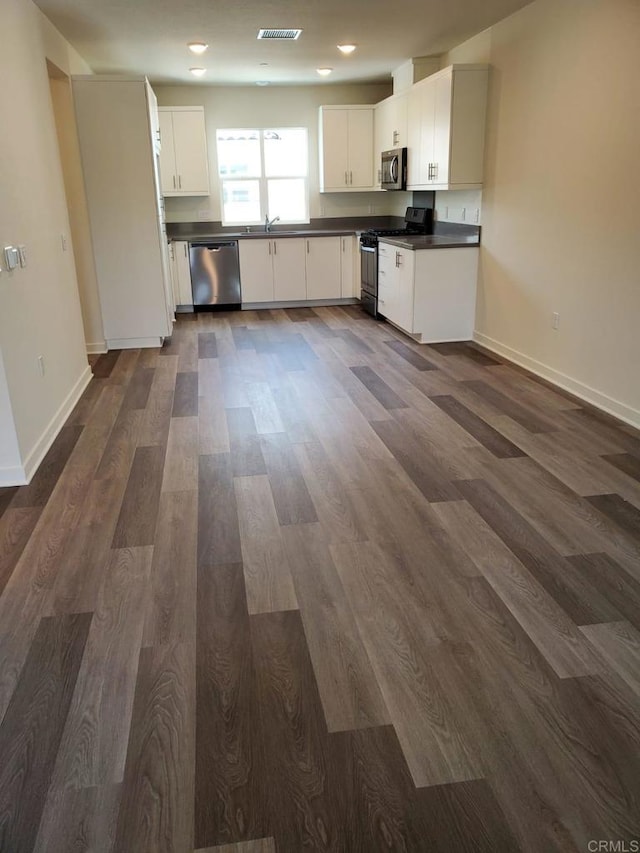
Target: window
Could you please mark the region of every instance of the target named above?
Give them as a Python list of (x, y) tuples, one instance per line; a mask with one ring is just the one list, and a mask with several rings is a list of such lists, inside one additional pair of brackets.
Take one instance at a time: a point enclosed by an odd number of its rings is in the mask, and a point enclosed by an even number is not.
[(224, 225), (263, 223), (266, 215), (271, 219), (278, 217), (282, 223), (309, 222), (308, 197), (308, 140), (306, 128), (280, 128), (276, 129), (223, 129), (217, 131), (218, 170), (222, 197), (222, 220)]

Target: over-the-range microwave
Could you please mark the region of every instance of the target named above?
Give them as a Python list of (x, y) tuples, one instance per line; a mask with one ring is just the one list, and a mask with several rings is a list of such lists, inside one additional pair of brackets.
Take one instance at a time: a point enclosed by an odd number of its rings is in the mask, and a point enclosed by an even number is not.
[(405, 190), (407, 181), (407, 148), (403, 147), (382, 152), (381, 159), (381, 188), (385, 190)]

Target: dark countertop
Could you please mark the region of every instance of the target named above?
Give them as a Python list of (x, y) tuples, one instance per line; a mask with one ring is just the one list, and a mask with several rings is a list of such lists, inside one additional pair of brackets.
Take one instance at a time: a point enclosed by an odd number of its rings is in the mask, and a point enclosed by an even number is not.
[(209, 233), (183, 232), (178, 235), (169, 236), (170, 240), (186, 241), (195, 243), (213, 240), (221, 240), (254, 239), (322, 237), (339, 236), (352, 236), (357, 232), (352, 229), (299, 229), (301, 230), (277, 231), (266, 232), (257, 230), (249, 233), (245, 231), (227, 232), (218, 231)]
[(396, 246), (411, 250), (450, 248), (475, 247), (480, 245), (479, 235), (445, 234), (385, 237), (380, 241)]
[[(404, 221), (401, 217), (383, 216), (360, 216), (350, 217), (312, 218), (308, 226), (295, 227), (275, 224), (268, 234), (260, 225), (251, 226), (251, 230), (248, 234), (245, 228), (224, 227), (220, 221), (200, 222), (170, 222), (166, 224), (169, 241), (203, 242), (210, 240), (219, 240), (322, 237), (357, 235), (371, 228), (399, 228), (404, 226)], [(434, 222), (434, 234), (430, 235), (385, 237), (384, 241), (410, 250), (469, 247), (479, 246), (480, 240), (480, 226), (445, 222)]]

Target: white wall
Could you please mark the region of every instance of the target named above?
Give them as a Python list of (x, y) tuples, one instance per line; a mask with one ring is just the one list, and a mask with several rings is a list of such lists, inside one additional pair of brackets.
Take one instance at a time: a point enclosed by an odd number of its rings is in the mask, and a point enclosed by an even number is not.
[(221, 206), (217, 174), (216, 133), (217, 128), (298, 126), (307, 127), (309, 131), (309, 166), (310, 214), (311, 218), (379, 214), (404, 215), (406, 206), (411, 203), (411, 193), (319, 193), (318, 142), (318, 107), (324, 104), (341, 104), (376, 103), (391, 94), (391, 83), (373, 84), (265, 87), (165, 86), (153, 86), (160, 106), (204, 106), (209, 154), (211, 194), (208, 198), (167, 198), (166, 203), (167, 221), (221, 220)]
[[(443, 57), (443, 64), (488, 60), (492, 65), (482, 215), (481, 267), (476, 325), (479, 341), (640, 427), (640, 242), (638, 232), (640, 217), (640, 4), (635, 0), (538, 0)], [(552, 330), (552, 312), (560, 313), (560, 329)]]
[[(6, 398), (0, 400), (3, 409), (0, 423), (12, 418), (17, 438), (21, 465), (27, 478), (53, 438), (90, 375), (85, 352), (84, 337), (71, 244), (66, 252), (62, 251), (61, 234), (70, 235), (45, 58), (45, 46), (41, 28), (41, 13), (30, 0), (3, 0), (0, 34), (0, 114), (3, 118), (0, 142), (0, 244), (26, 244), (28, 267), (0, 274), (0, 343), (11, 411), (8, 415)], [(82, 70), (76, 56), (63, 41), (58, 43), (58, 61), (68, 69)], [(41, 354), (45, 361), (45, 376), (41, 376), (37, 360)]]

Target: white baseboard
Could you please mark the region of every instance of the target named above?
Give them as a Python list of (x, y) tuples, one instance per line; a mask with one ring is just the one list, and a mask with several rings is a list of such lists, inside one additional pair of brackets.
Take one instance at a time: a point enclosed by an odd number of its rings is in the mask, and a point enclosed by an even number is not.
[(88, 364), (32, 449), (26, 457), (22, 471), (22, 476), (19, 482), (14, 482), (10, 485), (20, 485), (29, 483), (43, 459), (92, 377), (91, 369)]
[(28, 481), (27, 480), (24, 468), (20, 466), (10, 467), (0, 468), (0, 487), (8, 487), (26, 485)]
[(88, 355), (97, 354), (102, 354), (107, 352), (107, 345), (105, 340), (95, 342), (86, 342), (86, 351)]
[(503, 344), (475, 330), (473, 336), (474, 341), (491, 351), (503, 356), (509, 360), (559, 387), (601, 410), (636, 428), (640, 429), (640, 411), (621, 402), (553, 368)]
[(115, 349), (151, 348), (158, 348), (162, 347), (164, 338), (157, 336), (151, 337), (132, 338), (122, 339), (107, 339), (106, 344), (108, 350)]
[(333, 298), (313, 300), (295, 300), (264, 302), (250, 302), (242, 303), (242, 310), (277, 309), (304, 307), (327, 307), (358, 304), (359, 300), (353, 297), (347, 297), (343, 298)]

